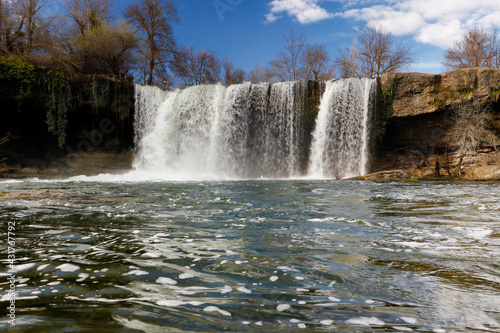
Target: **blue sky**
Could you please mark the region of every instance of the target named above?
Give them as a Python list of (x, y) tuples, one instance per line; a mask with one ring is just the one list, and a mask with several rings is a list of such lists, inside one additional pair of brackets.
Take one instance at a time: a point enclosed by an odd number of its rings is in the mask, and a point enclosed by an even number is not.
[[(350, 44), (355, 32), (370, 23), (377, 23), (393, 34), (411, 48), (415, 59), (410, 71), (429, 73), (438, 73), (443, 71), (441, 63), (443, 50), (466, 30), (473, 26), (488, 27), (492, 23), (500, 24), (500, 0), (305, 0), (174, 0), (179, 11), (180, 25), (176, 26), (176, 36), (179, 44), (193, 45), (198, 49), (209, 49), (217, 52), (220, 57), (226, 56), (233, 61), (236, 66), (248, 71), (256, 64), (265, 65), (276, 56), (282, 48), (283, 41), (282, 35), (290, 32), (303, 33), (311, 43), (321, 43), (326, 45), (331, 58), (335, 57), (340, 46)], [(117, 1), (118, 7), (131, 0)]]

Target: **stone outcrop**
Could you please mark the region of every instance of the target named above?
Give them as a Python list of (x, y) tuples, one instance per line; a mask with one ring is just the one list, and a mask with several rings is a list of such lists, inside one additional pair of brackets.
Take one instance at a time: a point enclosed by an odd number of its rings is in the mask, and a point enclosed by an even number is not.
[[(386, 100), (384, 105), (390, 110), (377, 110), (390, 113), (390, 117), (386, 124), (384, 137), (377, 144), (371, 162), (371, 172), (399, 169), (416, 178), (455, 178), (481, 180), (500, 179), (500, 144), (500, 69), (472, 68), (434, 75), (417, 73), (399, 73), (383, 75), (380, 79), (381, 98)], [(483, 142), (478, 150), (465, 153), (458, 153), (458, 146), (452, 135), (455, 122), (455, 113), (464, 105), (473, 105), (483, 111), (490, 112), (492, 116), (490, 121), (485, 125), (490, 133), (498, 138), (497, 144)]]
[(349, 180), (358, 180), (378, 182), (392, 182), (401, 181), (405, 180), (410, 179), (410, 175), (402, 170), (392, 170), (388, 171), (383, 171), (377, 172), (362, 176), (352, 178)]
[(456, 108), (465, 101), (476, 101), (483, 105), (492, 102), (498, 102), (500, 95), (500, 69), (476, 68), (457, 70), (436, 75), (417, 73), (392, 73), (381, 76), (380, 79), (381, 88), (383, 91), (389, 89), (394, 85), (393, 102), (393, 117), (397, 118), (422, 115)]

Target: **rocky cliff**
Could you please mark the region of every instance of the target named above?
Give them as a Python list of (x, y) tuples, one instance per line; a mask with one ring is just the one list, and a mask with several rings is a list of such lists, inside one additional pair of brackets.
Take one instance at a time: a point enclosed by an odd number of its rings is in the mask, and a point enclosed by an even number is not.
[[(500, 70), (496, 69), (473, 68), (449, 72), (437, 75), (414, 73), (395, 73), (382, 76), (379, 81), (380, 95), (381, 102), (377, 111), (378, 117), (387, 117), (382, 136), (377, 142), (371, 165), (372, 172), (399, 169), (416, 178), (454, 178), (477, 179), (500, 179), (500, 153), (497, 149), (500, 144)], [(472, 141), (477, 140), (477, 146), (466, 147), (465, 141)]]

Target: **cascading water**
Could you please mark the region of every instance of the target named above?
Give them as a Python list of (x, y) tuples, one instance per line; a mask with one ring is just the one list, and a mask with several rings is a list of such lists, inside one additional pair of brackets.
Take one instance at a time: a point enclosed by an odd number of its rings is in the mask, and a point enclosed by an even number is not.
[[(135, 169), (142, 172), (166, 175), (170, 179), (243, 178), (284, 178), (308, 176), (308, 168), (319, 178), (331, 178), (339, 173), (343, 176), (363, 173), (367, 149), (367, 126), (368, 112), (371, 106), (370, 98), (374, 80), (357, 80), (329, 81), (322, 99), (319, 114), (316, 120), (317, 106), (311, 102), (311, 90), (318, 95), (322, 83), (311, 89), (312, 82), (301, 81), (267, 84), (252, 84), (248, 83), (226, 87), (219, 85), (196, 86), (174, 92), (164, 92), (156, 88), (136, 85), (136, 112), (135, 116), (136, 140)], [(311, 132), (315, 122), (314, 142), (311, 148)]]
[(351, 78), (344, 80), (327, 82), (326, 90), (322, 98), (312, 142), (309, 169), (309, 173), (312, 177), (341, 178), (351, 177), (366, 174), (368, 157), (369, 125), (369, 113), (374, 106), (376, 90), (376, 80)]
[(233, 85), (227, 88), (221, 85), (194, 86), (181, 91), (160, 94), (157, 88), (136, 86), (136, 155), (134, 165), (136, 170), (167, 174), (174, 178), (187, 178), (191, 175), (196, 178), (254, 178), (258, 177), (275, 178), (297, 177), (304, 173), (301, 163), (306, 157), (307, 153), (301, 148), (306, 133), (302, 130), (304, 121), (302, 115), (305, 103), (302, 91), (307, 82), (296, 82), (254, 85), (250, 84)]

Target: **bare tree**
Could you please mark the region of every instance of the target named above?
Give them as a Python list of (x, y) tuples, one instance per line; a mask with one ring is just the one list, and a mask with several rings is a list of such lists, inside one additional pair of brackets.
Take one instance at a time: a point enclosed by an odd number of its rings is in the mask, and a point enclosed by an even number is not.
[(149, 62), (147, 84), (152, 84), (156, 73), (160, 67), (165, 70), (169, 62), (172, 61), (176, 46), (176, 42), (174, 36), (173, 23), (180, 23), (177, 14), (178, 11), (173, 2), (166, 0), (141, 0), (138, 2), (132, 3), (125, 8), (125, 16), (129, 23), (136, 27), (142, 43), (146, 46), (141, 47), (141, 56)]
[(273, 75), (270, 70), (269, 68), (264, 68), (263, 66), (256, 64), (254, 68), (250, 71), (248, 75), (248, 79), (250, 82), (255, 84), (259, 83), (268, 82), (272, 82), (273, 80)]
[(492, 24), (492, 30), (489, 32), (480, 28), (474, 27), (463, 34), (462, 38), (452, 43), (452, 44), (444, 53), (443, 65), (448, 69), (457, 69), (479, 67), (490, 67), (498, 68), (499, 64), (499, 60), (497, 40), (497, 27)]
[(10, 1), (0, 0), (0, 50), (4, 53), (19, 54), (27, 56), (31, 56), (34, 51), (43, 49), (49, 41), (47, 32), (50, 21), (44, 15), (44, 8), (46, 7), (48, 0), (14, 0)]
[(174, 56), (174, 61), (172, 62), (170, 67), (172, 71), (181, 82), (183, 86), (190, 86), (195, 85), (216, 83), (220, 81), (221, 63), (215, 53), (207, 50), (195, 51), (193, 46), (190, 47), (184, 46), (181, 50), (177, 51)]
[(360, 65), (362, 73), (366, 76), (371, 78), (378, 77), (386, 73), (400, 71), (406, 69), (413, 60), (411, 54), (410, 49), (404, 46), (402, 42), (397, 43), (391, 34), (376, 26), (370, 26), (358, 33), (358, 39), (360, 46), (359, 53)]
[(339, 57), (337, 61), (341, 68), (341, 75), (374, 78), (390, 72), (397, 72), (408, 68), (413, 60), (410, 49), (404, 46), (402, 42), (396, 42), (391, 34), (385, 31), (380, 27), (372, 25), (358, 32), (356, 40), (357, 44), (353, 43), (350, 49), (343, 48), (339, 49)]
[(314, 80), (327, 80), (334, 79), (334, 66), (329, 56), (325, 45), (317, 44), (312, 45), (307, 45), (302, 55), (303, 79)]
[(305, 38), (301, 33), (298, 37), (292, 30), (288, 36), (283, 35), (284, 43), (284, 51), (280, 51), (276, 59), (270, 62), (270, 69), (276, 78), (281, 81), (291, 81), (303, 79), (303, 69), (301, 65), (302, 54), (306, 47), (307, 43)]
[(360, 61), (356, 40), (354, 38), (350, 47), (344, 47), (339, 48), (337, 57), (335, 61), (336, 67), (339, 73), (339, 77), (343, 79), (353, 77), (357, 77), (361, 76)]
[(24, 50), (24, 55), (31, 55), (34, 47), (35, 40), (35, 36), (41, 31), (45, 24), (41, 16), (41, 12), (43, 8), (47, 5), (47, 0), (20, 0), (18, 3), (18, 15), (22, 18), (24, 26), (25, 33)]
[(495, 68), (500, 68), (500, 46), (498, 43), (498, 27), (499, 26), (494, 23), (492, 23), (490, 27), (490, 39), (491, 43), (492, 61), (492, 67)]
[(68, 17), (74, 22), (81, 35), (84, 35), (86, 31), (96, 27), (103, 22), (109, 21), (112, 17), (112, 3), (108, 0), (65, 0), (64, 5), (66, 9)]
[(16, 24), (16, 16), (14, 9), (14, 5), (17, 3), (13, 1), (0, 0), (0, 51), (4, 53), (9, 53), (12, 49), (12, 40), (14, 35), (16, 35), (16, 31), (20, 31), (22, 27)]
[(245, 81), (245, 77), (246, 75), (244, 70), (240, 69), (235, 69), (234, 66), (233, 62), (227, 58), (224, 58), (222, 62), (222, 68), (224, 72), (223, 79), (225, 85), (228, 86), (234, 84), (240, 84), (244, 82)]

